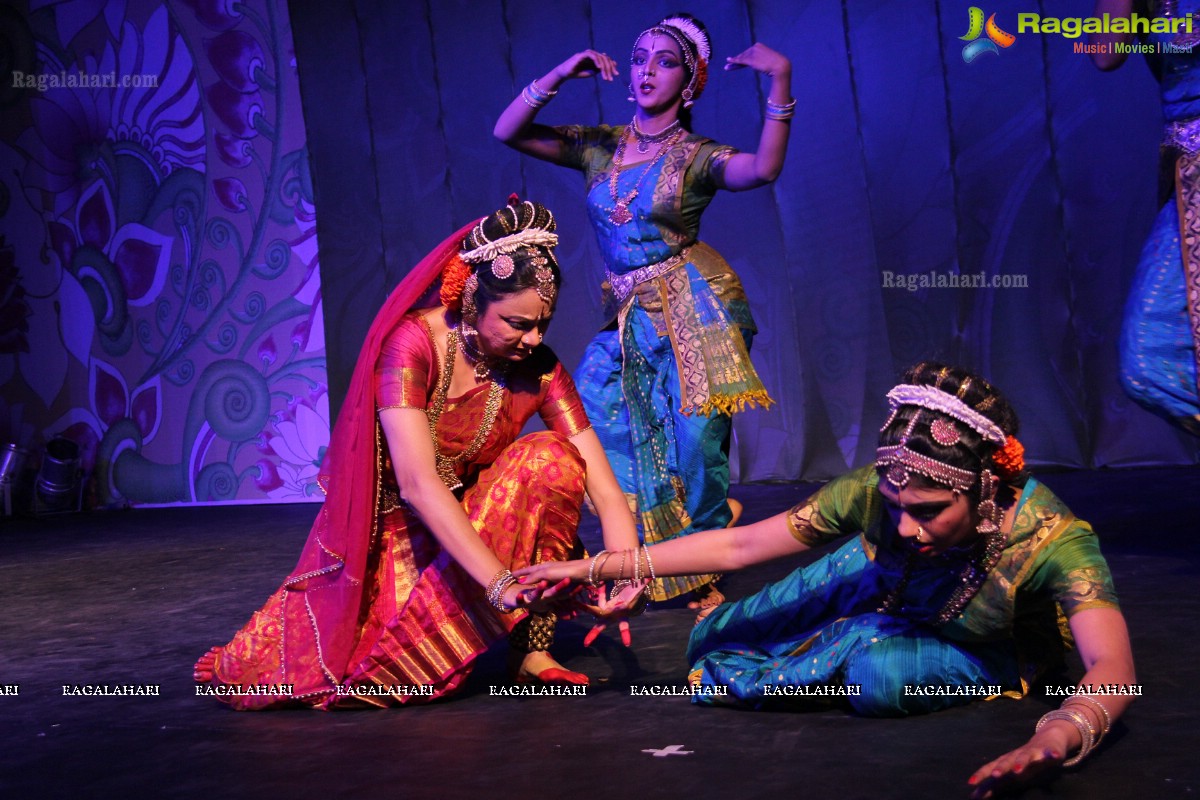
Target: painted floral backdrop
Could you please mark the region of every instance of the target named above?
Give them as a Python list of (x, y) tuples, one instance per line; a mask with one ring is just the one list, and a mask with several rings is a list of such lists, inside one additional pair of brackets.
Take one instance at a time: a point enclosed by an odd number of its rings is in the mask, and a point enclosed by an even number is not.
[(313, 195), (286, 2), (272, 0), (175, 0), (165, 4), (134, 0), (32, 0), (0, 6), (0, 28), (9, 57), (0, 80), (0, 441), (30, 448), (35, 466), (44, 441), (60, 434), (76, 441), (82, 449), (89, 506), (320, 500), (315, 478), (330, 428)]

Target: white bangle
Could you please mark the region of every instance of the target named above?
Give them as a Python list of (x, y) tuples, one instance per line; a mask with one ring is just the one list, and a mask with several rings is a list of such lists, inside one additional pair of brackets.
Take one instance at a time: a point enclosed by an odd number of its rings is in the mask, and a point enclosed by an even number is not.
[(642, 551), (645, 555), (647, 568), (650, 578), (650, 583), (645, 587), (645, 592), (648, 597), (651, 596), (652, 590), (656, 577), (654, 568), (648, 547), (644, 545), (642, 547)]
[(1078, 764), (1088, 755), (1095, 745), (1095, 732), (1086, 716), (1079, 712), (1071, 709), (1060, 708), (1049, 712), (1040, 718), (1035, 728), (1035, 732), (1039, 731), (1050, 721), (1059, 720), (1072, 723), (1078, 730), (1081, 736), (1082, 743), (1079, 751), (1075, 756), (1063, 762), (1063, 767), (1069, 767)]
[(597, 562), (600, 557), (609, 553), (605, 550), (601, 550), (594, 555), (590, 562), (587, 575), (587, 584), (594, 588), (598, 586), (595, 573)]

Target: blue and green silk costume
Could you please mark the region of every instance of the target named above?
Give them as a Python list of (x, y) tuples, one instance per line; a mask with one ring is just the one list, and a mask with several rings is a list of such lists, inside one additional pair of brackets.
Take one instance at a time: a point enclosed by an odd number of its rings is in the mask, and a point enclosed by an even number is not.
[[(993, 687), (984, 693), (1023, 695), (1040, 675), (1061, 664), (1066, 649), (1073, 645), (1066, 619), (1085, 609), (1118, 607), (1111, 577), (1090, 525), (1076, 518), (1045, 486), (1031, 478), (1023, 488), (1002, 557), (960, 615), (941, 627), (932, 622), (956, 588), (969, 554), (915, 558), (894, 615), (877, 611), (899, 584), (911, 557), (884, 506), (875, 469), (870, 465), (836, 479), (788, 513), (788, 526), (799, 541), (814, 547), (856, 533), (838, 549), (750, 597), (718, 607), (693, 630), (687, 652), (693, 686), (728, 686), (727, 695), (697, 694), (696, 702), (757, 708), (798, 703), (828, 704), (830, 696), (814, 695), (816, 687), (837, 687), (858, 713), (877, 717), (929, 712), (975, 700), (978, 695), (944, 691), (938, 687)], [(790, 687), (814, 687), (802, 701)]]
[[(628, 199), (632, 219), (622, 224), (609, 219), (615, 204), (609, 181), (615, 151), (626, 128), (569, 126), (556, 129), (568, 144), (565, 164), (582, 170), (588, 185), (588, 212), (607, 268), (606, 303), (614, 321), (591, 342), (575, 375), (586, 409), (620, 483), (639, 515), (641, 539), (649, 545), (700, 530), (723, 527), (731, 520), (727, 499), (729, 476), (727, 449), (733, 411), (771, 402), (750, 361), (748, 351), (756, 329), (738, 276), (714, 250), (696, 240), (701, 215), (715, 194), (724, 165), (734, 150), (693, 134), (684, 137), (653, 165), (645, 161), (621, 165), (615, 196)], [(712, 582), (712, 575), (659, 579), (653, 587), (653, 598), (663, 600)]]

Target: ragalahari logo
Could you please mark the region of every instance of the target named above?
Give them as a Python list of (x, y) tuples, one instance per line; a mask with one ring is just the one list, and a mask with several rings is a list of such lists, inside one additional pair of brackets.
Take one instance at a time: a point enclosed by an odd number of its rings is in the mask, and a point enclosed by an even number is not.
[[(969, 43), (963, 48), (962, 57), (966, 63), (970, 63), (984, 53), (999, 54), (999, 48), (1007, 48), (1014, 44), (1016, 37), (1000, 28), (995, 21), (995, 13), (985, 18), (984, 12), (981, 8), (972, 6), (969, 10), (969, 28), (967, 34), (958, 38)], [(979, 38), (985, 34), (987, 38)]]

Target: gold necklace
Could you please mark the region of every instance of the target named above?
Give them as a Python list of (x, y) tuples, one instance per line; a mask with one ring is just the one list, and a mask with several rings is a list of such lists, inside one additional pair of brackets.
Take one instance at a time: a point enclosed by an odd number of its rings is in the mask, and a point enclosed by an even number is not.
[(657, 144), (669, 137), (676, 128), (680, 127), (681, 122), (678, 118), (673, 122), (658, 132), (653, 134), (649, 134), (642, 131), (635, 116), (632, 121), (630, 126), (637, 140), (637, 150), (640, 154), (644, 154), (648, 153), (652, 144)]
[(471, 443), (459, 454), (452, 457), (444, 455), (441, 451), (437, 433), (437, 423), (444, 410), (453, 374), (455, 359), (460, 338), (459, 330), (457, 326), (450, 328), (447, 338), (447, 351), (439, 383), (431, 407), (428, 412), (428, 420), (434, 446), (436, 470), (443, 483), (453, 492), (463, 486), (455, 470), (457, 465), (465, 463), (478, 454), (489, 437), (497, 417), (504, 388), (502, 377), (494, 373), (485, 406), (483, 421)]
[(461, 340), (463, 354), (467, 361), (473, 368), (474, 374), (479, 381), (487, 380), (493, 375), (504, 375), (510, 363), (501, 359), (494, 359), (486, 356), (472, 340), (472, 335), (477, 337), (478, 333), (464, 322), (460, 322), (456, 329)]
[(610, 192), (614, 205), (608, 216), (611, 222), (616, 225), (626, 224), (634, 218), (628, 207), (638, 195), (640, 185), (650, 171), (659, 161), (682, 137), (687, 132), (681, 128), (677, 129), (661, 147), (654, 157), (641, 172), (634, 184), (634, 188), (623, 198), (619, 196), (617, 188), (620, 168), (623, 164), (626, 146), (630, 136), (630, 130), (628, 126), (623, 133), (614, 155), (609, 181)]

